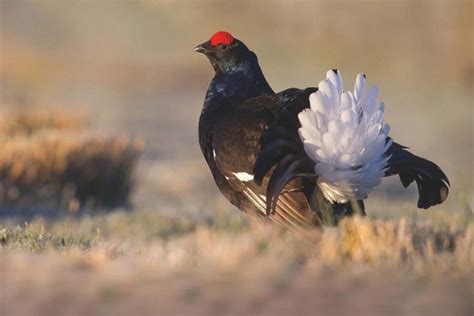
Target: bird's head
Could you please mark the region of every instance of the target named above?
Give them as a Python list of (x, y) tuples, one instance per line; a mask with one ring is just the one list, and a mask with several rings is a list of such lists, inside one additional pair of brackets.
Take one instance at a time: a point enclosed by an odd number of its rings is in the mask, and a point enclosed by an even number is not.
[(257, 62), (256, 55), (247, 48), (246, 45), (239, 40), (233, 37), (229, 32), (219, 31), (214, 34), (208, 41), (198, 45), (194, 48), (194, 51), (202, 53), (208, 57), (216, 73), (227, 73), (247, 69)]

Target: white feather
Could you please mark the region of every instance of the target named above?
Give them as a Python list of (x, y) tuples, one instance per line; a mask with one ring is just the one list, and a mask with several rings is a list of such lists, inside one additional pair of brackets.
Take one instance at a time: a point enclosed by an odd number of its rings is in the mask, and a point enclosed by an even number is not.
[(246, 182), (253, 181), (254, 177), (253, 175), (246, 172), (237, 172), (232, 174), (239, 180), (243, 182)]
[(380, 183), (386, 169), (389, 158), (385, 154), (392, 142), (385, 143), (390, 130), (389, 125), (384, 123), (384, 105), (377, 100), (378, 90), (376, 86), (372, 87), (367, 95), (365, 94), (366, 80), (365, 75), (359, 74), (356, 79), (353, 92), (343, 92), (342, 79), (339, 71), (329, 70), (327, 74), (327, 79), (320, 82), (318, 86), (319, 90), (309, 96), (310, 108), (303, 111), (298, 115), (301, 126), (299, 130), (299, 135), (304, 145), (305, 152), (316, 163), (314, 168), (318, 178), (317, 183), (326, 198), (333, 202), (343, 203), (353, 199), (361, 199), (366, 198), (369, 192)]
[(354, 99), (357, 104), (361, 101), (364, 96), (365, 92), (366, 79), (364, 74), (360, 73), (359, 73), (356, 78), (356, 80), (354, 88)]
[(327, 110), (325, 100), (323, 100), (323, 95), (320, 93), (312, 93), (309, 98), (310, 98), (311, 110), (315, 112), (317, 112), (317, 111), (323, 114), (325, 114)]
[(329, 70), (327, 73), (327, 77), (336, 88), (339, 95), (341, 95), (343, 91), (342, 76), (341, 78), (340, 74), (338, 70)]

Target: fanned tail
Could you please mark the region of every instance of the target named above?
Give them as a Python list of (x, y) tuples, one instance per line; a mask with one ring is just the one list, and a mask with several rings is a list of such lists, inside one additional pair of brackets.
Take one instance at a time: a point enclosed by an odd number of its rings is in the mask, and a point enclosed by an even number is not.
[(432, 162), (414, 155), (409, 152), (402, 146), (393, 142), (389, 136), (390, 126), (384, 122), (384, 103), (377, 100), (378, 89), (374, 86), (366, 94), (366, 77), (363, 73), (357, 76), (353, 92), (343, 90), (341, 74), (336, 70), (330, 70), (327, 74), (327, 78), (319, 83), (318, 88), (309, 88), (305, 90), (289, 89), (277, 94), (277, 108), (272, 111), (275, 117), (274, 123), (263, 134), (260, 140), (261, 148), (254, 166), (254, 180), (260, 186), (265, 177), (268, 182), (266, 196), (266, 214), (273, 214), (277, 208), (278, 199), (288, 190), (301, 190), (310, 204), (312, 210), (318, 213), (324, 224), (332, 221), (325, 219), (325, 214), (333, 215), (335, 219), (357, 212), (364, 214), (363, 200), (380, 182), (383, 177), (398, 174), (404, 187), (416, 181), (419, 193), (418, 207), (423, 209), (442, 203), (449, 193), (449, 180), (440, 168)]
[(363, 73), (357, 76), (353, 92), (343, 90), (342, 79), (340, 72), (334, 69), (328, 71), (325, 79), (319, 83), (317, 92), (313, 93), (309, 96), (310, 108), (301, 111), (298, 116), (300, 122), (299, 135), (304, 145), (305, 152), (315, 163), (314, 171), (318, 176), (317, 183), (326, 198), (331, 202), (342, 203), (365, 199), (375, 186), (379, 184), (384, 174), (389, 157), (385, 154), (391, 144), (391, 140), (386, 141), (390, 128), (384, 121), (384, 103), (378, 101), (378, 87), (372, 86), (366, 94), (366, 77)]

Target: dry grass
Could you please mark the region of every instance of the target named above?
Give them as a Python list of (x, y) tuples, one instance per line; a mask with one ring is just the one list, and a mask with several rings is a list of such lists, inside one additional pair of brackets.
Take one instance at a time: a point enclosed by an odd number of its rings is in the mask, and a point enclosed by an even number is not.
[(133, 213), (121, 212), (77, 220), (67, 219), (48, 222), (37, 220), (32, 223), (0, 229), (1, 248), (3, 252), (18, 250), (39, 253), (55, 253), (67, 256), (72, 253), (88, 256), (100, 251), (104, 261), (114, 260), (117, 256), (133, 257), (140, 260), (155, 256), (154, 264), (164, 269), (191, 268), (196, 266), (234, 269), (246, 264), (249, 258), (253, 258), (252, 262), (263, 260), (285, 265), (297, 263), (333, 267), (357, 263), (369, 266), (405, 266), (415, 270), (428, 268), (452, 272), (470, 272), (474, 267), (474, 223), (452, 219), (448, 222), (418, 221), (403, 218), (396, 220), (374, 220), (358, 217), (346, 219), (336, 228), (329, 228), (298, 233), (286, 232), (260, 222), (250, 222), (245, 219), (225, 218), (210, 223), (196, 222), (181, 218), (166, 217), (155, 212), (137, 211)]
[(112, 207), (125, 204), (133, 185), (133, 172), (143, 147), (142, 140), (120, 136), (100, 136), (87, 131), (83, 127), (82, 115), (56, 110), (27, 109), (5, 114), (0, 122), (0, 139), (2, 143), (2, 150), (0, 154), (0, 203), (26, 207), (46, 207), (76, 211), (83, 207), (92, 208), (99, 206)]
[(0, 137), (3, 139), (8, 139), (18, 135), (27, 136), (46, 130), (64, 131), (84, 127), (85, 119), (85, 115), (76, 111), (66, 110), (58, 108), (52, 108), (29, 107), (27, 108), (11, 108), (0, 116)]
[(33, 312), (39, 315), (99, 315), (111, 313), (154, 315), (158, 310), (168, 315), (252, 314), (267, 315), (335, 315), (346, 314), (354, 303), (358, 306), (358, 314), (372, 315), (391, 314), (468, 315), (471, 311), (468, 285), (473, 281), (474, 257), (474, 224), (458, 219), (442, 222), (406, 220), (373, 220), (358, 217), (344, 220), (338, 228), (292, 233), (280, 230), (273, 226), (215, 213), (217, 220), (209, 223), (192, 221), (182, 218), (165, 217), (154, 211), (136, 211), (131, 213), (119, 212), (89, 217), (51, 221), (37, 220), (29, 224), (14, 226), (0, 224), (0, 273), (4, 273), (4, 294), (7, 300), (27, 300), (29, 304), (4, 305), (5, 315), (21, 315)]

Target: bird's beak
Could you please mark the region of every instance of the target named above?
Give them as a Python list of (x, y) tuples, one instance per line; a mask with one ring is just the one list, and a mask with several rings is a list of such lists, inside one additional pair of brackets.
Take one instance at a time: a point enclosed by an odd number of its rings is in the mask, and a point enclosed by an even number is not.
[(208, 42), (205, 42), (196, 46), (194, 49), (194, 51), (199, 53), (203, 53), (205, 54), (209, 52), (211, 47), (210, 42), (211, 41), (206, 41)]

